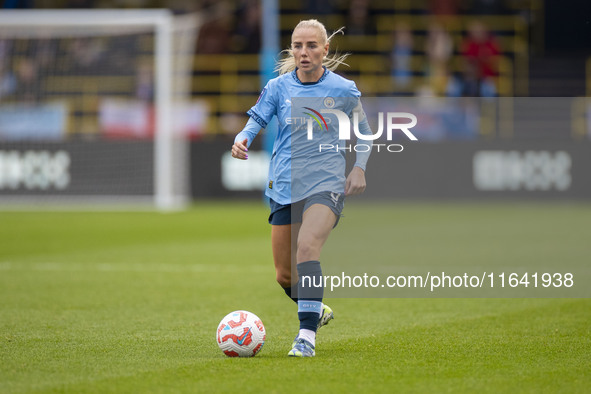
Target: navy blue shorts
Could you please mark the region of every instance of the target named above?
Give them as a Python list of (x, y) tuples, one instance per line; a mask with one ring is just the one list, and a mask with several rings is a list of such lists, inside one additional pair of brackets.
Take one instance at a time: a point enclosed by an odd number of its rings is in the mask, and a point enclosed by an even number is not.
[(344, 194), (331, 192), (320, 192), (293, 204), (280, 204), (271, 199), (270, 200), (270, 204), (271, 212), (268, 220), (271, 225), (283, 225), (295, 223), (301, 223), (304, 211), (312, 205), (315, 204), (320, 204), (328, 206), (333, 212), (336, 215), (337, 219), (335, 223), (335, 228), (339, 221), (344, 207)]

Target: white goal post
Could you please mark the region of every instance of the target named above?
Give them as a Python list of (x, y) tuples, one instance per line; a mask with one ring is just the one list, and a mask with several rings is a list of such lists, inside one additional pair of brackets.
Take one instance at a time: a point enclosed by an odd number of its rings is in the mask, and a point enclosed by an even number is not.
[[(189, 202), (189, 173), (187, 136), (179, 129), (177, 116), (185, 117), (189, 107), (179, 116), (176, 111), (188, 102), (190, 95), (192, 63), (199, 21), (195, 15), (176, 17), (168, 10), (97, 9), (92, 10), (0, 10), (0, 60), (4, 63), (0, 68), (14, 84), (6, 82), (7, 90), (16, 85), (4, 98), (0, 92), (0, 206), (9, 201), (22, 204), (73, 201), (96, 203), (107, 201), (121, 204), (150, 203), (163, 210), (182, 208)], [(149, 98), (138, 104), (151, 120), (151, 135), (108, 138), (109, 129), (102, 134), (105, 122), (93, 129), (79, 113), (87, 111), (96, 119), (110, 117), (99, 111), (123, 97), (127, 101), (139, 87), (141, 77), (136, 69), (141, 59), (151, 81), (146, 82)], [(26, 179), (26, 171), (39, 173), (54, 165), (53, 161), (62, 150), (50, 149), (43, 160), (30, 155), (41, 142), (54, 147), (65, 141), (73, 141), (76, 150), (80, 145), (95, 148), (99, 144), (106, 144), (103, 149), (105, 163), (85, 163), (90, 170), (78, 170), (71, 154), (61, 162), (70, 171), (63, 182), (69, 186), (61, 189), (50, 182), (35, 182), (35, 173)], [(18, 85), (24, 62), (43, 49), (43, 45), (52, 45), (57, 58), (40, 72), (43, 79), (33, 86), (42, 91), (43, 100), (38, 100), (39, 92), (29, 92), (19, 97)], [(45, 129), (52, 129), (39, 120), (40, 130), (35, 130), (35, 123), (21, 130), (9, 119), (20, 119), (26, 123), (32, 114), (36, 116), (46, 110), (47, 103), (64, 102), (70, 120), (61, 122), (69, 125), (69, 130), (56, 131), (58, 138)], [(84, 47), (84, 43), (97, 47), (106, 58), (93, 69), (80, 72), (76, 80), (63, 66), (64, 60), (77, 62), (78, 53), (67, 54), (73, 48), (92, 56), (92, 51)], [(118, 158), (115, 147), (131, 146), (132, 152), (141, 144), (150, 144), (153, 157), (140, 158), (122, 148)], [(125, 58), (126, 50), (116, 41), (118, 37), (137, 38), (138, 55), (129, 50), (129, 58)], [(72, 129), (73, 112), (81, 117), (79, 129)], [(78, 94), (76, 85), (94, 86)], [(22, 97), (34, 110), (23, 109)], [(35, 157), (40, 168), (30, 169)], [(81, 161), (90, 160), (90, 156), (80, 153)], [(137, 169), (127, 171), (126, 160)], [(88, 185), (96, 173), (95, 188)], [(153, 169), (144, 172), (142, 166), (149, 164)], [(118, 121), (129, 121), (120, 113)], [(87, 186), (76, 186), (78, 178)], [(117, 49), (109, 56), (110, 46)], [(30, 104), (31, 97), (35, 97), (35, 104)], [(111, 184), (116, 177), (119, 184)], [(103, 190), (98, 184), (105, 182)]]

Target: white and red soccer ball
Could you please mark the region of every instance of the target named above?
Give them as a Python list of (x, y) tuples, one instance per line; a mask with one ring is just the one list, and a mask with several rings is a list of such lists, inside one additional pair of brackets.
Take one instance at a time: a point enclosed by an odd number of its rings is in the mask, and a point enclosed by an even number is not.
[(221, 350), (229, 357), (253, 357), (261, 350), (266, 338), (266, 331), (261, 319), (251, 312), (239, 310), (230, 313), (222, 319), (217, 329), (216, 336), (216, 340)]

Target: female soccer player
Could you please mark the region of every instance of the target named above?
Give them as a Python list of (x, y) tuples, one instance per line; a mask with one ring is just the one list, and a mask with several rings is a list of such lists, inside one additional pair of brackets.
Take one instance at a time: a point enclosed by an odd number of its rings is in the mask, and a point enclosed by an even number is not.
[[(330, 39), (323, 24), (315, 20), (304, 20), (297, 25), (292, 34), (291, 48), (285, 51), (288, 56), (280, 61), (277, 66), (280, 76), (268, 82), (257, 102), (248, 112), (250, 118), (243, 130), (236, 136), (232, 151), (232, 157), (244, 160), (248, 158), (248, 147), (261, 128), (265, 128), (274, 115), (278, 117), (279, 131), (275, 140), (271, 160), (266, 195), (271, 199), (269, 222), (272, 226), (271, 241), (277, 280), (288, 296), (297, 302), (300, 331), (287, 355), (295, 357), (311, 357), (315, 355), (315, 340), (317, 328), (327, 324), (333, 317), (332, 309), (322, 303), (323, 294), (322, 273), (319, 260), (322, 247), (340, 217), (344, 204), (344, 196), (362, 193), (366, 188), (365, 169), (371, 145), (357, 153), (355, 166), (345, 179), (345, 161), (343, 151), (346, 141), (339, 140), (337, 119), (333, 117), (330, 130), (321, 110), (326, 109), (339, 110), (352, 118), (355, 110), (359, 121), (358, 131), (364, 134), (372, 134), (359, 102), (360, 93), (354, 83), (332, 72), (347, 56), (328, 55)], [(297, 273), (292, 274), (292, 261), (297, 262)], [(318, 124), (312, 123), (313, 116)]]

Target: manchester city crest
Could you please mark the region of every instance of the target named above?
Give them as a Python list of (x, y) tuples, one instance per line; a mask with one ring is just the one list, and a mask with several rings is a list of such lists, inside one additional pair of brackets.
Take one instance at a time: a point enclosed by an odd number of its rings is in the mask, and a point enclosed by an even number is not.
[(330, 97), (326, 97), (324, 100), (324, 106), (327, 108), (333, 108), (335, 106), (335, 102), (334, 98)]

